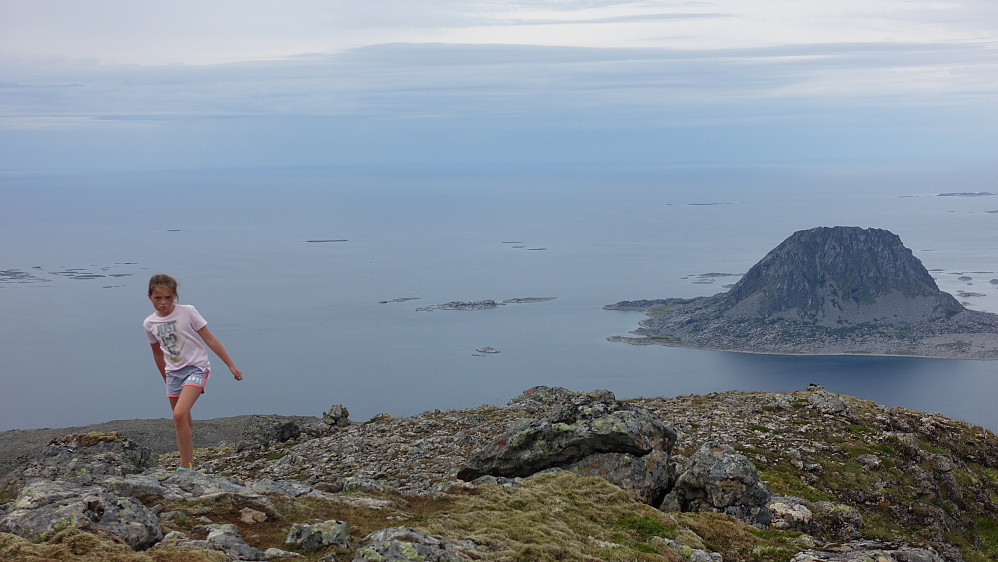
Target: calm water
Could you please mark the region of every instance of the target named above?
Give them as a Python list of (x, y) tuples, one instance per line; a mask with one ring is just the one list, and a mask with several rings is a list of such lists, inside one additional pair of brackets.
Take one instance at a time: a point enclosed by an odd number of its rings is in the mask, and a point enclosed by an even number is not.
[[(246, 375), (238, 384), (216, 358), (208, 391), (194, 409), (198, 418), (254, 413), (321, 415), (333, 403), (345, 404), (355, 421), (383, 412), (406, 416), (426, 410), (501, 404), (534, 384), (558, 385), (581, 391), (606, 387), (622, 398), (743, 390), (793, 391), (818, 382), (830, 390), (894, 405), (939, 412), (998, 430), (996, 362), (845, 357), (781, 357), (608, 343), (606, 336), (627, 334), (643, 316), (639, 313), (601, 310), (604, 304), (638, 298), (688, 297), (718, 293), (739, 277), (703, 278), (705, 272), (741, 274), (795, 230), (844, 224), (893, 230), (935, 276), (942, 290), (985, 294), (963, 298), (972, 308), (998, 312), (998, 230), (998, 196), (938, 196), (942, 193), (992, 191), (997, 170), (870, 169), (701, 169), (592, 174), (478, 174), (282, 172), (0, 177), (0, 354), (0, 429), (71, 426), (116, 419), (166, 417), (169, 408), (140, 321), (153, 310), (144, 295), (149, 274), (164, 270), (180, 278), (180, 301), (195, 304)], [(457, 300), (508, 299), (520, 297), (557, 297), (545, 302), (507, 305), (493, 310), (419, 312), (415, 308)], [(499, 348), (500, 354), (475, 356), (476, 347)]]

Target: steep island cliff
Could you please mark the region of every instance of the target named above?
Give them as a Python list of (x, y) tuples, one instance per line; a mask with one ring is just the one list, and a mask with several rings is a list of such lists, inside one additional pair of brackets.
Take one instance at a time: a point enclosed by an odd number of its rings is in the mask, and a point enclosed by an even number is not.
[(835, 354), (863, 354), (975, 359), (998, 359), (998, 315), (965, 309), (953, 296), (940, 290), (927, 270), (895, 234), (881, 229), (837, 226), (815, 228), (794, 233), (757, 263), (726, 293), (691, 299), (677, 298), (621, 302), (603, 307), (612, 310), (643, 310), (649, 316), (634, 333), (640, 337), (613, 337), (609, 340), (640, 344), (654, 344), (760, 353), (816, 355)]

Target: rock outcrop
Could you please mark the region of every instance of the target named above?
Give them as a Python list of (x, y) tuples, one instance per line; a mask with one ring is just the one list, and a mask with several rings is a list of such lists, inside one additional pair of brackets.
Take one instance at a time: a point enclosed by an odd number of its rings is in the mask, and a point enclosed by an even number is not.
[[(998, 525), (998, 438), (987, 430), (938, 415), (881, 406), (813, 386), (791, 393), (722, 393), (620, 401), (607, 391), (577, 393), (562, 388), (534, 387), (501, 407), (430, 411), (403, 419), (381, 414), (363, 423), (347, 422), (344, 409), (335, 406), (323, 434), (308, 433), (264, 447), (197, 449), (194, 473), (175, 472), (176, 453), (151, 456), (143, 445), (111, 434), (80, 433), (52, 442), (38, 458), (5, 474), (0, 493), (0, 559), (115, 560), (183, 559), (258, 560), (297, 557), (330, 560), (643, 560), (956, 561), (998, 556), (992, 533)], [(494, 448), (498, 436), (537, 445), (538, 456), (509, 455)], [(470, 467), (494, 467), (506, 477), (487, 474), (466, 482), (455, 476)], [(505, 461), (526, 458), (528, 476)]]
[(484, 448), (457, 473), (458, 479), (471, 480), (484, 476), (523, 477), (552, 468), (565, 468), (580, 474), (597, 475), (627, 490), (635, 499), (649, 504), (658, 503), (672, 485), (675, 469), (671, 466), (670, 455), (677, 433), (650, 412), (617, 400), (611, 392), (603, 390), (576, 394), (560, 388), (536, 387), (523, 392), (526, 400), (511, 401), (511, 407), (534, 401), (532, 411), (548, 411), (543, 417), (518, 421)]
[(784, 354), (879, 354), (998, 360), (998, 315), (965, 309), (953, 296), (939, 290), (928, 271), (895, 234), (880, 229), (851, 227), (820, 227), (795, 233), (760, 260), (727, 293), (692, 299), (666, 299), (619, 302), (604, 308), (655, 311), (634, 333), (643, 338), (613, 337), (612, 341)]

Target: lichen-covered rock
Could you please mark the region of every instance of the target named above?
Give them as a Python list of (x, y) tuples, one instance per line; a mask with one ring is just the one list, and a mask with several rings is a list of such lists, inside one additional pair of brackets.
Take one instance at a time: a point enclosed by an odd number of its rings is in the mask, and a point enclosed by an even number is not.
[(770, 526), (775, 529), (801, 531), (806, 531), (810, 526), (813, 514), (807, 505), (807, 501), (800, 498), (788, 496), (779, 496), (773, 495), (767, 506), (771, 513), (771, 521)]
[(225, 552), (227, 559), (231, 560), (258, 561), (267, 559), (264, 552), (246, 543), (233, 524), (211, 524), (192, 529), (191, 533), (192, 537), (206, 537), (202, 539), (212, 548)]
[(293, 525), (285, 540), (286, 544), (293, 544), (308, 550), (317, 550), (332, 545), (336, 545), (344, 548), (348, 546), (350, 537), (348, 524), (343, 521), (330, 520), (312, 524), (303, 524), (297, 523)]
[(43, 540), (66, 528), (76, 528), (83, 529), (100, 528), (120, 538), (132, 548), (140, 550), (151, 546), (164, 537), (157, 517), (142, 504), (133, 498), (120, 497), (96, 487), (81, 488), (71, 483), (43, 481), (38, 480), (27, 485), (21, 490), (13, 507), (0, 520), (0, 531), (12, 533), (36, 542)]
[(770, 490), (760, 481), (755, 467), (748, 458), (736, 451), (729, 445), (714, 441), (703, 444), (688, 460), (676, 480), (675, 487), (666, 498), (664, 504), (676, 504), (682, 512), (716, 512), (725, 513), (759, 527), (767, 527), (772, 517), (767, 506), (771, 497)]
[(808, 550), (797, 553), (790, 562), (942, 562), (948, 559), (936, 552), (926, 548), (918, 548), (905, 545), (891, 545), (873, 541), (856, 541), (845, 543), (834, 543), (827, 546), (827, 550)]
[(357, 550), (353, 562), (462, 562), (462, 557), (450, 549), (453, 549), (439, 538), (423, 534), (410, 527), (404, 526), (376, 531), (364, 538), (365, 545)]
[(594, 454), (607, 453), (624, 453), (636, 456), (643, 456), (655, 450), (670, 453), (676, 438), (676, 432), (648, 411), (614, 399), (612, 393), (602, 391), (598, 393), (581, 393), (572, 395), (567, 403), (553, 410), (543, 418), (514, 422), (509, 429), (487, 446), (458, 473), (459, 478), (469, 481), (487, 474), (506, 477), (527, 476), (545, 469), (574, 463)]
[(264, 556), (266, 560), (270, 560), (280, 558), (305, 558), (302, 554), (271, 547), (264, 551)]
[(810, 534), (830, 540), (836, 540), (841, 541), (854, 539), (859, 537), (865, 524), (859, 511), (848, 505), (826, 501), (812, 502), (809, 507), (813, 515), (811, 522), (806, 528)]
[(825, 390), (819, 385), (810, 385), (809, 390), (813, 389), (814, 391), (808, 398), (808, 403), (820, 412), (824, 414), (839, 416), (848, 419), (853, 419), (853, 415), (848, 405), (841, 396), (829, 392)]
[(710, 552), (706, 550), (686, 545), (670, 539), (656, 536), (651, 538), (649, 542), (660, 542), (672, 548), (677, 549), (684, 555), (689, 562), (723, 562), (723, 556), (717, 552)]
[(129, 475), (125, 477), (115, 477), (105, 480), (103, 485), (111, 490), (117, 495), (135, 498), (143, 502), (153, 502), (165, 498), (175, 499), (177, 497), (172, 495), (170, 489), (163, 485), (154, 477), (142, 475)]
[[(516, 409), (525, 411), (533, 416), (547, 414), (550, 410), (559, 408), (570, 401), (576, 393), (562, 387), (551, 387), (540, 385), (526, 390), (520, 395), (509, 400), (506, 407), (510, 409)], [(610, 396), (603, 395), (612, 400), (616, 398), (607, 390), (597, 390), (593, 393), (606, 393)]]
[(162, 480), (161, 484), (170, 490), (187, 498), (200, 501), (218, 501), (228, 499), (243, 506), (259, 510), (270, 516), (275, 514), (276, 510), (272, 500), (264, 495), (227, 477), (196, 472), (175, 472)]
[(6, 474), (0, 484), (16, 490), (32, 479), (61, 480), (70, 480), (82, 485), (95, 482), (107, 476), (119, 476), (138, 473), (153, 466), (154, 460), (150, 450), (114, 433), (94, 433), (69, 434), (55, 438), (42, 451), (36, 459)]
[(826, 541), (846, 541), (859, 538), (864, 527), (864, 522), (858, 510), (847, 505), (828, 501), (811, 502), (798, 497), (786, 496), (773, 496), (767, 506), (771, 513), (770, 528), (803, 532)]
[(660, 450), (656, 450), (642, 457), (638, 457), (624, 453), (604, 453), (592, 455), (565, 467), (565, 469), (584, 475), (598, 476), (621, 488), (637, 501), (652, 505), (658, 505), (675, 481), (675, 467), (668, 454)]

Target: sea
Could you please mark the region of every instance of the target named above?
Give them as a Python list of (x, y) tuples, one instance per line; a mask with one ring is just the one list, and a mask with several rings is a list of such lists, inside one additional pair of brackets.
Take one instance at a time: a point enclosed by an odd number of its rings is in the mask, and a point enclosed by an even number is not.
[[(238, 383), (216, 357), (206, 393), (194, 406), (195, 419), (251, 414), (320, 415), (336, 403), (345, 406), (355, 422), (383, 413), (400, 417), (427, 411), (503, 404), (536, 384), (579, 390), (609, 389), (620, 399), (733, 391), (791, 392), (818, 383), (828, 390), (884, 404), (938, 413), (997, 430), (998, 363), (992, 361), (842, 356), (782, 356), (610, 343), (606, 337), (629, 334), (644, 316), (639, 312), (603, 310), (604, 305), (624, 300), (704, 296), (723, 292), (768, 252), (797, 230), (834, 225), (885, 228), (896, 234), (933, 275), (938, 285), (973, 309), (998, 312), (998, 166), (868, 165), (705, 166), (589, 170), (429, 169), (309, 169), (0, 173), (0, 430), (75, 426), (122, 419), (169, 417), (169, 405), (140, 322), (154, 310), (146, 296), (149, 275), (164, 271), (178, 277), (180, 302), (194, 304), (245, 375)], [(436, 304), (492, 299), (501, 304), (487, 310), (445, 310)]]

